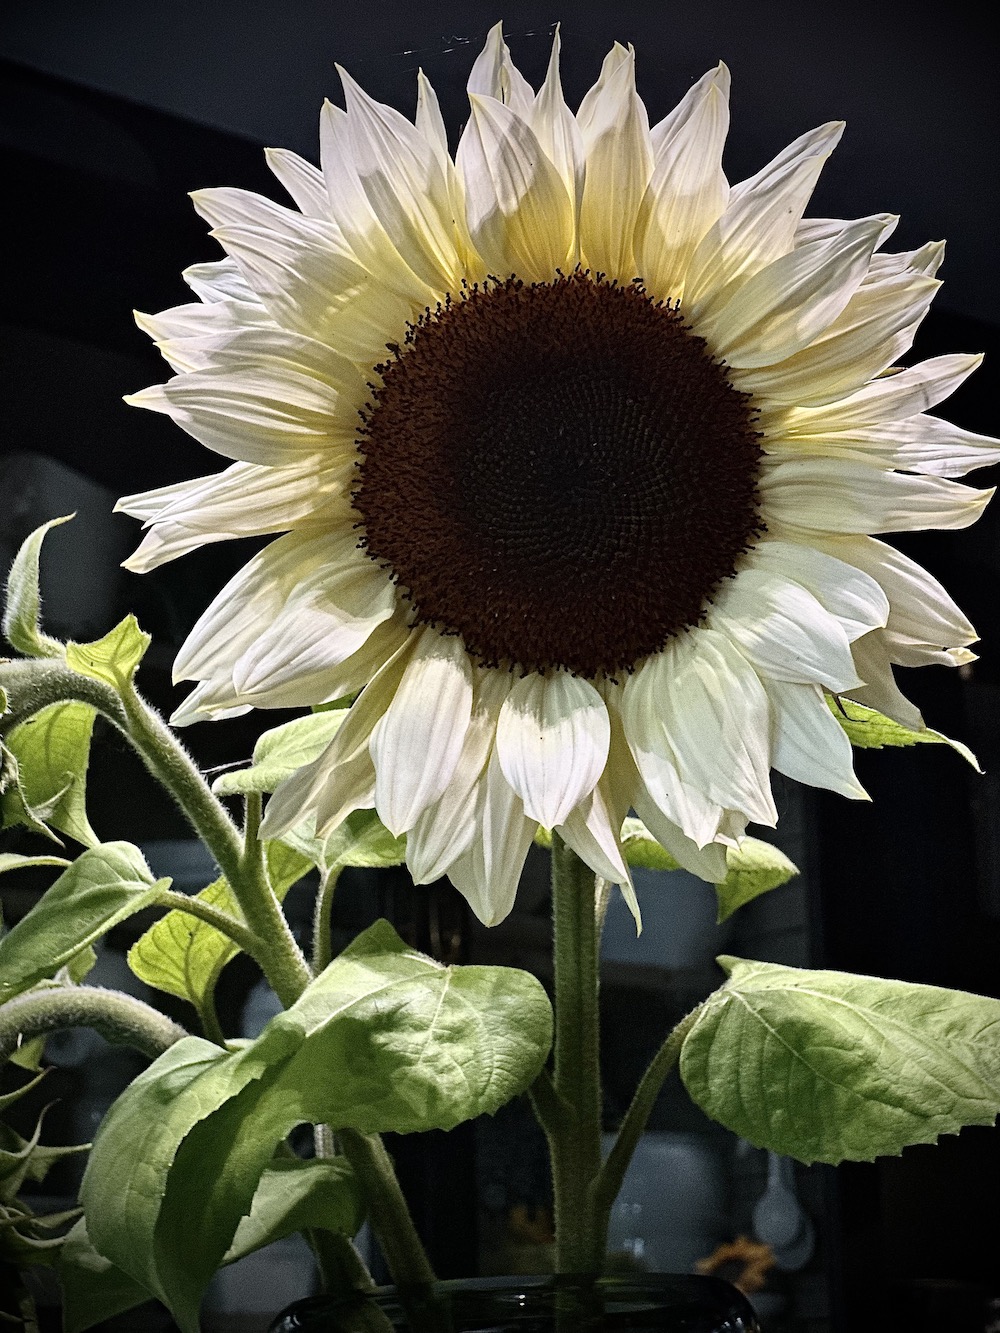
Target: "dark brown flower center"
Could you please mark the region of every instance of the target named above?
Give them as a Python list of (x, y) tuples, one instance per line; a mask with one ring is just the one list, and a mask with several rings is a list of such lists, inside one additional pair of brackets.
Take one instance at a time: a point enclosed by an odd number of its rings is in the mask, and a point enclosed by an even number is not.
[(756, 491), (760, 449), (748, 395), (739, 392), (677, 310), (650, 299), (638, 284), (622, 287), (579, 271), (547, 284), (526, 285), (514, 278), (473, 288), (421, 318), (384, 366), (364, 414), (355, 500), (370, 557), (391, 571), (420, 621), (461, 636), (469, 652), (484, 663), (541, 671), (560, 666), (587, 678), (627, 670), (702, 617), (711, 595), (762, 530)]

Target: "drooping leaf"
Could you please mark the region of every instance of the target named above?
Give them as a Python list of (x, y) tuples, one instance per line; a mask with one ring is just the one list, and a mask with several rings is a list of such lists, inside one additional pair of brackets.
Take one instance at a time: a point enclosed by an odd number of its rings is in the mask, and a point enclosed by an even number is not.
[(139, 850), (127, 842), (113, 842), (86, 850), (54, 883), (31, 910), (0, 941), (0, 1001), (9, 999), (58, 971), (124, 919), (156, 901), (159, 892), (169, 881), (155, 881)]
[(1000, 1111), (1000, 1000), (942, 988), (829, 971), (812, 971), (725, 957), (718, 960), (729, 974), (727, 982), (706, 1001), (683, 1045), (679, 1070), (689, 1093), (707, 1114), (753, 1144), (807, 1162), (869, 1161), (916, 1143), (929, 1143), (966, 1125), (991, 1125)]
[(347, 1160), (343, 1157), (329, 1159), (300, 1160), (296, 1159), (274, 1160), (261, 1176), (254, 1196), (250, 1213), (242, 1218), (223, 1262), (231, 1263), (275, 1241), (309, 1228), (329, 1230), (348, 1237), (354, 1237), (362, 1225), (365, 1210), (359, 1188)]
[(944, 744), (955, 750), (977, 771), (982, 772), (977, 759), (968, 746), (929, 728), (919, 731), (914, 731), (872, 709), (847, 699), (827, 696), (828, 705), (854, 746), (858, 748), (875, 749), (890, 747), (907, 747), (919, 744)]
[(746, 837), (741, 842), (739, 848), (726, 848), (727, 876), (723, 882), (715, 886), (718, 905), (717, 921), (721, 923), (730, 917), (736, 910), (750, 901), (786, 883), (799, 873), (797, 866), (778, 848), (762, 840)]
[[(243, 1217), (222, 1263), (226, 1266), (273, 1242), (309, 1228), (322, 1228), (353, 1238), (362, 1224), (364, 1213), (360, 1193), (345, 1157), (326, 1160), (275, 1159), (262, 1173), (249, 1214)], [(94, 1324), (151, 1300), (151, 1292), (96, 1251), (87, 1234), (85, 1219), (80, 1219), (66, 1238), (58, 1266), (65, 1302), (64, 1333), (81, 1333)]]
[(143, 1304), (152, 1299), (152, 1294), (132, 1277), (106, 1259), (95, 1249), (88, 1236), (85, 1219), (81, 1217), (66, 1236), (59, 1256), (58, 1273), (63, 1295), (63, 1333), (80, 1333), (96, 1324)]
[(65, 650), (63, 644), (43, 632), (40, 625), (39, 560), (42, 544), (46, 535), (53, 528), (67, 522), (75, 516), (71, 514), (53, 519), (34, 530), (21, 545), (8, 573), (6, 584), (6, 599), (3, 620), (3, 632), (6, 639), (18, 652), (30, 657), (63, 657)]
[[(722, 922), (747, 902), (787, 882), (799, 873), (793, 862), (780, 850), (767, 842), (746, 836), (738, 848), (726, 847), (727, 874), (725, 880), (715, 886), (718, 900), (718, 922)], [(656, 841), (640, 819), (630, 817), (625, 820), (620, 837), (628, 865), (655, 870), (677, 870), (681, 868), (677, 860)]]
[[(235, 943), (215, 927), (180, 909), (172, 909), (157, 921), (133, 944), (127, 956), (129, 967), (138, 978), (156, 988), (191, 1002), (200, 1010), (211, 995), (223, 969), (240, 951)], [(279, 900), (283, 900), (291, 886), (310, 870), (312, 863), (292, 849), (274, 841), (266, 847), (271, 883)], [(243, 914), (225, 878), (218, 878), (195, 896), (243, 922)]]
[(213, 782), (213, 790), (219, 795), (273, 792), (280, 782), (319, 756), (331, 741), (347, 715), (345, 709), (316, 713), (299, 718), (263, 733), (256, 742), (251, 767), (223, 774)]
[(140, 629), (134, 615), (129, 614), (101, 639), (85, 644), (70, 642), (66, 647), (67, 664), (76, 671), (102, 681), (120, 691), (129, 685), (151, 641), (151, 636)]
[(82, 1195), (92, 1239), (102, 1253), (160, 1295), (185, 1333), (196, 1333), (198, 1303), (209, 1278), (228, 1251), (278, 1142), (298, 1123), (311, 1122), (369, 1132), (449, 1128), (475, 1115), (492, 1112), (534, 1081), (551, 1043), (551, 1008), (536, 978), (511, 968), (445, 967), (407, 947), (384, 920), (367, 929), (307, 988), (297, 1003), (270, 1021), (257, 1039), (231, 1055), (195, 1038), (183, 1039), (150, 1066), (115, 1103), (102, 1125), (87, 1168)]
[(0, 801), (5, 826), (23, 823), (38, 833), (37, 822), (48, 824), (86, 846), (93, 847), (100, 841), (88, 822), (85, 802), (86, 778), (95, 710), (86, 704), (71, 700), (52, 704), (12, 728), (4, 740), (17, 762), (17, 785), (6, 792)]

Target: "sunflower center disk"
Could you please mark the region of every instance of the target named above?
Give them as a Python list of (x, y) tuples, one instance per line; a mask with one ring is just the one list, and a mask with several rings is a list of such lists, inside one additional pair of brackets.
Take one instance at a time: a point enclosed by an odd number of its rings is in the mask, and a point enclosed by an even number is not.
[(562, 667), (589, 678), (629, 669), (703, 616), (707, 601), (761, 529), (756, 484), (761, 452), (748, 395), (738, 392), (678, 311), (652, 301), (638, 285), (621, 287), (578, 272), (548, 284), (526, 285), (513, 278), (475, 288), (424, 316), (384, 366), (362, 427), (360, 474), (353, 501), (362, 517), (367, 554), (391, 572), (421, 621), (461, 636), (469, 652), (487, 666), (513, 665), (527, 671)]

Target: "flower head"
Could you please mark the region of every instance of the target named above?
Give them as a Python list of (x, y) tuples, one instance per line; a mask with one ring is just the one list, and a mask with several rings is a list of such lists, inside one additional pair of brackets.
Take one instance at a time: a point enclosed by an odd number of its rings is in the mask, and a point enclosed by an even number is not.
[(751, 822), (776, 822), (769, 771), (861, 798), (848, 743), (824, 696), (848, 694), (915, 728), (923, 722), (895, 685), (892, 663), (967, 662), (975, 631), (935, 579), (871, 533), (972, 524), (990, 496), (951, 479), (1000, 458), (1000, 445), (925, 414), (975, 368), (979, 357), (959, 354), (897, 368), (935, 292), (942, 245), (885, 254), (895, 218), (804, 219), (819, 172), (844, 128), (834, 122), (804, 134), (751, 178), (730, 188), (720, 164), (728, 123), (728, 70), (713, 69), (652, 129), (635, 89), (633, 52), (616, 44), (575, 115), (562, 97), (557, 34), (546, 81), (536, 94), (513, 65), (497, 25), (470, 75), (470, 114), (453, 161), (432, 86), (420, 75), (415, 123), (371, 99), (344, 73), (346, 111), (327, 104), (320, 122), (321, 171), (283, 150), (267, 154), (295, 209), (231, 188), (193, 196), (227, 256), (185, 274), (199, 301), (141, 320), (177, 374), (130, 400), (163, 413), (234, 464), (219, 474), (121, 500), (150, 530), (128, 565), (142, 571), (210, 541), (281, 531), (212, 601), (178, 654), (175, 677), (198, 681), (176, 721), (324, 702), (362, 691), (328, 750), (276, 791), (265, 824), (273, 834), (309, 814), (322, 831), (367, 806), (407, 842), (407, 862), (418, 883), (448, 874), (486, 922), (507, 914), (535, 827), (555, 828), (599, 875), (630, 886), (618, 832), (632, 808), (682, 864), (711, 881), (723, 878), (726, 848)]

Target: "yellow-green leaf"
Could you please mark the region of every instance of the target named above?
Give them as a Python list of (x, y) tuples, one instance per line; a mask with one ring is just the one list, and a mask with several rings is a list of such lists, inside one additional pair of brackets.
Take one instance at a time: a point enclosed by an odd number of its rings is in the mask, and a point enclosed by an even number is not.
[(17, 782), (5, 792), (0, 805), (5, 826), (21, 823), (40, 831), (25, 815), (22, 804), (34, 820), (48, 824), (86, 846), (96, 846), (99, 841), (87, 818), (85, 797), (87, 772), (95, 710), (87, 704), (71, 700), (54, 703), (12, 728), (6, 738), (6, 745), (17, 763)]
[(975, 755), (966, 745), (929, 728), (919, 731), (914, 731), (872, 709), (847, 699), (827, 696), (828, 705), (854, 746), (860, 748), (908, 747), (918, 744), (944, 744), (955, 750), (977, 771), (982, 771)]
[[(223, 969), (240, 951), (235, 943), (215, 927), (180, 909), (173, 909), (153, 924), (130, 949), (127, 962), (134, 974), (149, 985), (193, 1003), (200, 1011), (211, 994)], [(269, 872), (276, 895), (281, 901), (292, 885), (311, 869), (308, 859), (280, 843), (272, 841), (267, 848)], [(194, 896), (244, 923), (243, 914), (225, 878), (220, 877)]]
[(120, 691), (131, 683), (136, 670), (151, 642), (151, 636), (140, 629), (134, 615), (130, 614), (99, 640), (85, 644), (70, 642), (66, 647), (67, 664), (78, 672), (102, 681)]

